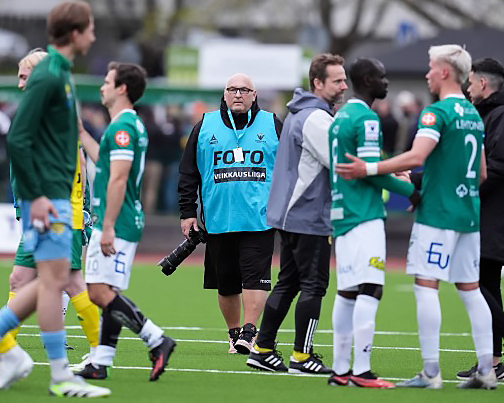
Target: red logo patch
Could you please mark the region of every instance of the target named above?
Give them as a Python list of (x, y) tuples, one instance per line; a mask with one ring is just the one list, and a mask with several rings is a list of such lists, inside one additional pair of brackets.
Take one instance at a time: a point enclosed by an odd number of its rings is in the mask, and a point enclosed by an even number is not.
[(430, 113), (425, 113), (422, 117), (421, 121), (423, 125), (430, 126), (434, 125), (435, 124), (437, 119), (435, 114), (428, 112)]
[(124, 131), (117, 131), (115, 135), (115, 141), (117, 145), (121, 147), (125, 147), (129, 145), (130, 143), (130, 136), (128, 132)]

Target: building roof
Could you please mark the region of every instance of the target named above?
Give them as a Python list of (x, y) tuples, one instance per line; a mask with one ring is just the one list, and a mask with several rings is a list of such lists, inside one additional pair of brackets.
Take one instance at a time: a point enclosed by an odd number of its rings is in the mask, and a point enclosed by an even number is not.
[(389, 75), (414, 76), (425, 75), (428, 70), (428, 51), (430, 46), (446, 44), (455, 44), (464, 45), (474, 60), (485, 57), (492, 57), (504, 63), (504, 48), (501, 41), (504, 37), (504, 31), (494, 29), (485, 27), (455, 30), (445, 30), (440, 32), (437, 36), (427, 39), (420, 40), (410, 45), (403, 47), (394, 47), (388, 50), (365, 55), (367, 57), (375, 57), (383, 62)]

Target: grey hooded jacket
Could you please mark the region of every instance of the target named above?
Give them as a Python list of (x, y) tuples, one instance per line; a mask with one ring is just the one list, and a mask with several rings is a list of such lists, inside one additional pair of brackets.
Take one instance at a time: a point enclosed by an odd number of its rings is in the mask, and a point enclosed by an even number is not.
[(285, 120), (277, 152), (268, 204), (267, 217), (267, 224), (275, 228), (296, 233), (315, 235), (330, 235), (332, 231), (330, 216), (331, 199), (329, 177), (329, 139), (328, 132), (333, 119), (333, 111), (326, 101), (298, 87), (294, 92), (293, 98), (287, 105), (289, 113)]

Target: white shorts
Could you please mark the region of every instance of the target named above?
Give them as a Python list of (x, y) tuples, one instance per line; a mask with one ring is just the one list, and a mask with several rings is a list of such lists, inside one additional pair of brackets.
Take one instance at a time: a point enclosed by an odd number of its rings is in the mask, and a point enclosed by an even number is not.
[(336, 243), (335, 247), (337, 264), (337, 290), (356, 291), (359, 284), (367, 283), (383, 285), (385, 278), (385, 271), (386, 249), (384, 222), (381, 218), (369, 221), (363, 222), (345, 234), (336, 238)]
[(115, 238), (114, 243), (116, 254), (108, 257), (104, 256), (101, 250), (100, 243), (102, 235), (102, 231), (94, 228), (87, 248), (85, 278), (86, 283), (102, 283), (107, 284), (121, 290), (126, 290), (128, 287), (134, 258), (137, 246), (136, 242), (129, 242), (119, 238)]
[(429, 226), (417, 223), (413, 224), (407, 261), (407, 274), (418, 276), (422, 278), (442, 280), (452, 283), (470, 283), (479, 281), (480, 241), (480, 232), (463, 233)]

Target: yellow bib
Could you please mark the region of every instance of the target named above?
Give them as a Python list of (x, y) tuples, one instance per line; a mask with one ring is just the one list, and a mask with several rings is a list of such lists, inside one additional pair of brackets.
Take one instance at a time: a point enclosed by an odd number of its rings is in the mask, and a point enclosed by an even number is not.
[(72, 208), (72, 229), (83, 229), (83, 193), (82, 176), (80, 160), (80, 141), (79, 146), (77, 150), (77, 161), (70, 199), (71, 204)]

